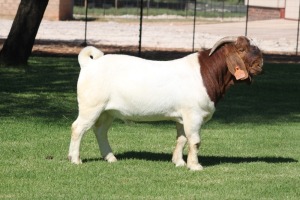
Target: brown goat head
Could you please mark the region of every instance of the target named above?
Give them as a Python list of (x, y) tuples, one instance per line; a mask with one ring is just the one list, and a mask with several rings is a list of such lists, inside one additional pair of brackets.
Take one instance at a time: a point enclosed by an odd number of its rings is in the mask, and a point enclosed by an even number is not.
[(209, 55), (213, 54), (214, 51), (221, 46), (225, 46), (225, 52), (226, 62), (229, 72), (234, 76), (236, 80), (245, 80), (247, 79), (251, 81), (251, 77), (254, 75), (258, 75), (262, 72), (263, 60), (262, 53), (257, 46), (251, 44), (249, 38), (242, 36), (237, 37), (227, 37), (223, 38), (216, 43), (211, 50)]

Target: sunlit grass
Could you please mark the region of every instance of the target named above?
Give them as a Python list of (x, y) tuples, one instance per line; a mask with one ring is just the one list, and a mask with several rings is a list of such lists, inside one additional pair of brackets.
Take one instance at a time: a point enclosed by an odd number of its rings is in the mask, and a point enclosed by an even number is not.
[[(135, 7), (125, 8), (119, 8), (117, 9), (112, 7), (103, 9), (104, 8), (98, 8), (94, 7), (96, 8), (89, 8), (88, 11), (88, 16), (97, 18), (123, 16), (137, 16), (137, 19), (140, 15), (140, 8)], [(153, 16), (164, 16), (168, 18), (167, 16), (189, 17), (193, 17), (194, 15), (194, 9), (178, 9), (156, 8), (144, 8), (143, 11), (143, 15), (144, 17)], [(218, 18), (222, 17), (227, 18), (240, 18), (245, 17), (245, 13), (241, 12), (223, 12), (219, 10), (213, 10), (205, 11), (203, 10), (199, 11), (199, 9), (196, 13), (197, 18), (198, 17), (209, 18)], [(86, 12), (86, 7), (74, 6), (73, 11), (76, 16), (85, 16)]]

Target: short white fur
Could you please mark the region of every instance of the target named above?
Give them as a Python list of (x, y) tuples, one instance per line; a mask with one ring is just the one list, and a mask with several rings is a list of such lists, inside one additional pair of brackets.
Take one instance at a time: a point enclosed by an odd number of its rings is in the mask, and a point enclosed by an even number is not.
[(142, 121), (152, 121), (171, 120), (176, 122), (177, 134), (177, 143), (173, 155), (172, 161), (177, 166), (182, 166), (186, 165), (182, 153), (184, 146), (188, 141), (189, 149), (187, 163), (187, 167), (192, 170), (203, 170), (202, 166), (198, 163), (198, 150), (200, 143), (200, 137), (199, 133), (202, 124), (210, 119), (215, 109), (214, 104), (210, 99), (208, 95), (201, 76), (197, 52), (180, 59), (169, 61), (153, 61), (125, 55), (107, 55), (103, 56), (103, 53), (94, 47), (86, 47), (79, 53), (79, 61), (81, 68), (77, 86), (77, 92), (79, 111), (78, 117), (72, 125), (72, 134), (69, 152), (69, 158), (71, 162), (77, 164), (81, 163), (79, 152), (81, 138), (87, 130), (93, 126), (99, 146), (103, 158), (109, 162), (115, 162), (117, 159), (113, 154), (107, 138), (107, 132), (116, 117), (123, 120)]

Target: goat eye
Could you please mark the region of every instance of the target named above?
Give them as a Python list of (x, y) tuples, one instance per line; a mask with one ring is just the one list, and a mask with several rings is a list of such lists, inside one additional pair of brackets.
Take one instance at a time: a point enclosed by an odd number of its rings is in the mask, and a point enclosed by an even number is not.
[(257, 63), (256, 62), (253, 66), (253, 68), (259, 68), (261, 66)]
[(244, 52), (244, 49), (243, 48), (239, 48), (238, 51), (240, 52)]

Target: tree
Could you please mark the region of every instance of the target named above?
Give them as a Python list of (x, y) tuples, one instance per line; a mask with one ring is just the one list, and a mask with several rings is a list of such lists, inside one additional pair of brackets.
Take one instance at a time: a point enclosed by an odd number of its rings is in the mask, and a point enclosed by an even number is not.
[(32, 50), (36, 35), (42, 19), (49, 0), (21, 0), (9, 34), (6, 40), (0, 53), (0, 63), (7, 65), (27, 65), (27, 62)]

